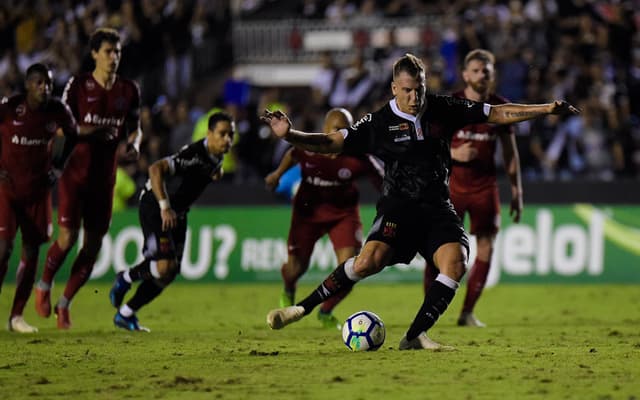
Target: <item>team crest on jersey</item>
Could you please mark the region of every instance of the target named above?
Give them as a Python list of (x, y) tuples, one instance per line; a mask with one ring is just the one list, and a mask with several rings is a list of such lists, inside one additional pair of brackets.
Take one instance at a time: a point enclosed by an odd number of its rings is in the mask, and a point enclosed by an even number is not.
[(397, 224), (392, 222), (386, 222), (382, 232), (384, 237), (394, 238), (396, 235), (397, 228)]
[(26, 113), (26, 108), (24, 104), (19, 104), (21, 105), (18, 105), (15, 112), (16, 112), (16, 115), (21, 117), (22, 116)]
[(342, 179), (350, 179), (352, 175), (352, 172), (347, 168), (340, 168), (338, 172), (338, 177)]
[(54, 133), (57, 127), (55, 122), (53, 121), (51, 121), (47, 123), (45, 127), (46, 131), (50, 133)]
[(91, 91), (95, 89), (95, 84), (92, 80), (88, 80), (85, 82), (85, 86), (87, 90)]

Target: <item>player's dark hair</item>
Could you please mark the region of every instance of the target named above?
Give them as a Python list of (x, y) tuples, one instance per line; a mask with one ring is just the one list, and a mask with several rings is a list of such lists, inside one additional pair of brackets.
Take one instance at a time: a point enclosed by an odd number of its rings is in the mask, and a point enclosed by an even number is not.
[(421, 74), (425, 73), (425, 67), (422, 61), (417, 57), (410, 53), (406, 53), (406, 54), (397, 60), (395, 62), (393, 66), (393, 76), (394, 78), (398, 77), (401, 72), (405, 72), (411, 76), (416, 77)]
[(216, 125), (219, 121), (226, 121), (230, 123), (231, 124), (233, 124), (233, 119), (231, 115), (225, 112), (216, 112), (209, 117), (208, 122), (208, 129), (210, 130), (214, 130)]
[(102, 27), (93, 32), (89, 40), (89, 45), (91, 50), (98, 52), (103, 42), (107, 42), (114, 45), (120, 42), (120, 36), (117, 30), (110, 28), (106, 28)]
[(475, 49), (468, 53), (465, 57), (463, 65), (465, 69), (472, 60), (477, 60), (486, 64), (495, 64), (495, 56), (490, 51), (483, 49)]
[(27, 72), (26, 70), (25, 78), (28, 79), (34, 74), (38, 73), (41, 74), (47, 79), (48, 83), (52, 83), (52, 73), (51, 69), (44, 64), (40, 63), (35, 63), (28, 67)]

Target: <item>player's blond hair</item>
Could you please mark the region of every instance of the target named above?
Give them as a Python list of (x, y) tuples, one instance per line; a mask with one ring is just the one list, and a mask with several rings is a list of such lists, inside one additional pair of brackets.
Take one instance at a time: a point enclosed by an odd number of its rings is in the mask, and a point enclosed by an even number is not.
[(476, 49), (471, 51), (465, 56), (463, 65), (465, 69), (472, 60), (477, 60), (486, 64), (495, 64), (495, 57), (492, 52), (484, 49)]
[(405, 72), (413, 77), (417, 77), (420, 75), (425, 73), (425, 67), (422, 61), (417, 57), (410, 53), (406, 53), (405, 55), (396, 60), (393, 66), (393, 79), (397, 78), (401, 72)]

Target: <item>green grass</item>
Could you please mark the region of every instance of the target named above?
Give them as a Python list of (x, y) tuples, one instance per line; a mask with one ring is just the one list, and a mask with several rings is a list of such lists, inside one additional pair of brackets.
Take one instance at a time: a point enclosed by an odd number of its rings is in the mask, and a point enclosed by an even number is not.
[[(343, 345), (338, 331), (321, 330), (314, 314), (280, 331), (270, 331), (264, 322), (267, 311), (277, 304), (280, 287), (274, 284), (244, 285), (210, 285), (177, 283), (140, 313), (141, 322), (153, 329), (150, 334), (125, 332), (112, 327), (111, 320), (114, 312), (107, 300), (108, 285), (91, 283), (81, 291), (72, 308), (73, 329), (67, 332), (55, 330), (55, 319), (44, 320), (36, 317), (31, 300), (24, 318), (41, 329), (38, 334), (28, 336), (0, 331), (0, 399), (10, 399), (360, 399), (640, 399), (640, 290), (635, 286), (548, 286), (504, 285), (485, 291), (476, 313), (489, 327), (485, 329), (461, 328), (454, 326), (465, 288), (429, 335), (436, 340), (457, 347), (453, 352), (397, 351), (397, 345), (421, 302), (421, 287), (417, 284), (372, 284), (360, 283), (337, 311), (341, 318), (364, 308), (378, 313), (387, 325), (387, 341), (378, 352), (352, 353)], [(6, 320), (14, 287), (7, 285), (0, 296), (1, 318)], [(312, 287), (302, 286), (299, 293), (305, 293)], [(53, 289), (56, 296), (63, 285)]]

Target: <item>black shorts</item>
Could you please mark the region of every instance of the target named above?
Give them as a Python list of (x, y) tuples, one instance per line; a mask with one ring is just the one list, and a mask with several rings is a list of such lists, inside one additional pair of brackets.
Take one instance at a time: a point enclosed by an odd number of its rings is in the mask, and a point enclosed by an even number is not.
[(390, 265), (400, 263), (408, 264), (418, 252), (429, 262), (433, 263), (433, 255), (440, 246), (447, 243), (459, 243), (469, 251), (469, 241), (461, 222), (450, 202), (435, 205), (427, 204), (387, 197), (382, 197), (377, 203), (377, 213), (367, 241), (374, 240), (384, 242), (393, 248), (394, 252)]
[(186, 236), (187, 224), (186, 212), (179, 214), (176, 227), (169, 231), (162, 231), (162, 222), (159, 205), (151, 192), (148, 192), (141, 197), (139, 208), (139, 217), (144, 237), (144, 242), (143, 253), (144, 257), (151, 260), (170, 259), (176, 259), (179, 265), (182, 258)]

